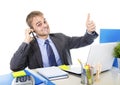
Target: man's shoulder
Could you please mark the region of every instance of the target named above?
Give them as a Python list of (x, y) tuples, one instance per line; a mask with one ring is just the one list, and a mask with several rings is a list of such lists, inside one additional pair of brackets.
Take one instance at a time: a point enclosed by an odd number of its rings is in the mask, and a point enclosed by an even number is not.
[(61, 36), (65, 36), (65, 34), (61, 33), (50, 33), (50, 36), (54, 37)]
[(63, 35), (63, 33), (50, 33), (50, 35)]
[(67, 36), (65, 34), (61, 33), (50, 33), (50, 36)]
[(59, 40), (67, 39), (69, 37), (62, 33), (50, 33), (50, 38), (53, 39), (61, 39)]

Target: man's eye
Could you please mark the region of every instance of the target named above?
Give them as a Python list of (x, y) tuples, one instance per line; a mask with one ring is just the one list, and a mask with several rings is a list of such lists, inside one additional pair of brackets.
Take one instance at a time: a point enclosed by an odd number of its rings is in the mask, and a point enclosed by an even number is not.
[(39, 24), (37, 24), (38, 27), (42, 25), (40, 22)]
[(44, 23), (47, 23), (45, 20)]

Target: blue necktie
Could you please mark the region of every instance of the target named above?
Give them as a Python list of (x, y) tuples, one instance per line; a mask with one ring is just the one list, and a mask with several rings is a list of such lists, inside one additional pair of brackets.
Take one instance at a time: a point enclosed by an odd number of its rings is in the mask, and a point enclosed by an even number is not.
[(50, 66), (57, 66), (56, 59), (55, 61), (55, 56), (51, 46), (50, 45), (48, 40), (45, 41), (47, 53), (49, 61)]

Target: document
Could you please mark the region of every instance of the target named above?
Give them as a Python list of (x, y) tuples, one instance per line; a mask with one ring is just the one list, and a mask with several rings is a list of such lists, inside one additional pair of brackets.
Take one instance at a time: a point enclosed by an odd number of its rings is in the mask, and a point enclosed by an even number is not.
[(37, 69), (38, 74), (39, 74), (50, 80), (62, 79), (63, 78), (68, 78), (69, 74), (68, 76), (68, 73), (62, 70), (58, 67), (54, 66), (50, 67), (41, 68)]
[(59, 66), (59, 68), (67, 72), (79, 75), (81, 74), (82, 70), (80, 65), (63, 65)]

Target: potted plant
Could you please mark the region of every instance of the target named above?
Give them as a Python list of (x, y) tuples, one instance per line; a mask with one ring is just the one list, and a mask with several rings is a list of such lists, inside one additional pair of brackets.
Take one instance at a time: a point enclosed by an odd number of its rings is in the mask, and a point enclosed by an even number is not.
[(116, 59), (117, 57), (118, 67), (120, 72), (120, 43), (119, 41), (115, 47), (114, 46), (113, 55)]
[(120, 58), (120, 43), (119, 41), (115, 47), (114, 46), (113, 56), (116, 58)]

